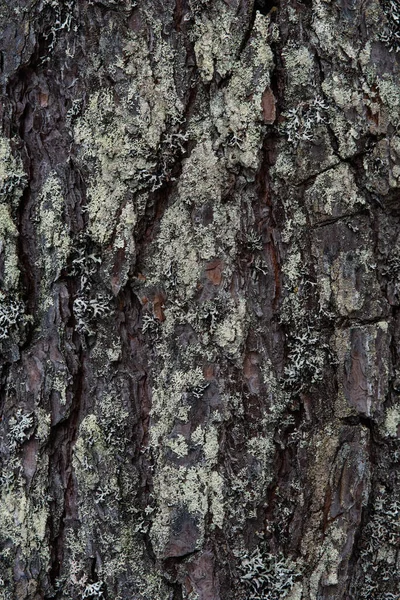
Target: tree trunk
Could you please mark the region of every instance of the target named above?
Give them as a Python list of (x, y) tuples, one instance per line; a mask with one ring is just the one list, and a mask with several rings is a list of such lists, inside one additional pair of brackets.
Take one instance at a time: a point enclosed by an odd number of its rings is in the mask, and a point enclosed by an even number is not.
[(400, 5), (398, 0), (294, 0), (275, 6), (268, 0), (1, 0), (0, 273), (1, 414), (0, 433), (0, 600), (180, 600), (400, 600), (400, 398), (400, 280), (400, 68)]

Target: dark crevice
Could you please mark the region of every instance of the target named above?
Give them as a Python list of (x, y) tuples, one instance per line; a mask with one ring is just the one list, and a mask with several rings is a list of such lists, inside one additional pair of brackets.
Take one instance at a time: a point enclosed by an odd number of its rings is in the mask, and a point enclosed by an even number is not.
[(372, 317), (368, 319), (366, 318), (352, 317), (340, 317), (336, 319), (335, 324), (335, 328), (340, 329), (347, 329), (351, 327), (356, 327), (362, 325), (367, 325), (376, 324), (383, 321), (387, 320), (389, 317), (389, 315), (382, 315), (378, 316)]
[(183, 600), (183, 591), (182, 584), (178, 583), (177, 583), (173, 585), (173, 589), (171, 597), (171, 600)]
[(254, 7), (255, 12), (258, 12), (266, 16), (270, 13), (273, 8), (276, 8), (277, 2), (274, 2), (274, 0), (255, 0)]
[(374, 428), (376, 428), (376, 424), (372, 418), (364, 415), (358, 414), (357, 415), (353, 415), (346, 417), (341, 418), (341, 422), (352, 427), (356, 427), (361, 426), (365, 427), (372, 433)]
[[(247, 28), (244, 34), (240, 45), (237, 54), (237, 59), (238, 61), (247, 45), (249, 41), (254, 25), (256, 17), (256, 11), (255, 6), (252, 12), (250, 18)], [(221, 83), (226, 83), (230, 78), (230, 74), (229, 77), (224, 78)]]
[(370, 214), (368, 208), (364, 208), (364, 209), (350, 213), (345, 213), (339, 216), (319, 222), (314, 224), (310, 224), (310, 229), (319, 229), (339, 222), (344, 221), (346, 222), (349, 218), (360, 216), (367, 216)]
[[(31, 204), (32, 198), (31, 187), (34, 176), (34, 168), (33, 159), (29, 142), (26, 132), (26, 121), (32, 108), (26, 96), (31, 81), (37, 67), (39, 51), (37, 46), (28, 64), (20, 67), (9, 82), (7, 88), (7, 97), (12, 107), (13, 113), (10, 125), (11, 134), (18, 137), (23, 151), (24, 167), (27, 174), (28, 182), (23, 192), (17, 211), (17, 226), (19, 233), (17, 244), (22, 285), (26, 298), (28, 313), (35, 314), (37, 307), (37, 279), (35, 275), (35, 254), (33, 228), (31, 220)], [(30, 343), (31, 337), (27, 328), (28, 338), (25, 345)]]
[(73, 392), (73, 402), (68, 417), (51, 428), (47, 446), (51, 449), (49, 457), (49, 478), (51, 482), (54, 476), (55, 489), (59, 478), (64, 485), (62, 517), (56, 523), (53, 516), (58, 512), (53, 509), (51, 512), (49, 525), (51, 550), (51, 566), (49, 572), (50, 583), (54, 586), (61, 573), (64, 550), (66, 529), (77, 517), (75, 503), (75, 485), (72, 464), (73, 452), (78, 432), (79, 420), (82, 409), (83, 395), (85, 377), (84, 358), (82, 350), (80, 356), (80, 368), (75, 377), (75, 388)]

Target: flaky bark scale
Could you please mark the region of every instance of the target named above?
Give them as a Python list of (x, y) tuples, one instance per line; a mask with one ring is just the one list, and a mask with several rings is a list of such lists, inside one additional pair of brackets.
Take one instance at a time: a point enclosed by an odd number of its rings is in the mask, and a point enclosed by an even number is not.
[(250, 0), (34, 1), (1, 3), (0, 276), (1, 410), (0, 437), (0, 598), (23, 600), (103, 598), (117, 600), (400, 599), (398, 473), (400, 424), (398, 339), (399, 276), (400, 88), (398, 56), (399, 14), (396, 2), (292, 2), (282, 5)]

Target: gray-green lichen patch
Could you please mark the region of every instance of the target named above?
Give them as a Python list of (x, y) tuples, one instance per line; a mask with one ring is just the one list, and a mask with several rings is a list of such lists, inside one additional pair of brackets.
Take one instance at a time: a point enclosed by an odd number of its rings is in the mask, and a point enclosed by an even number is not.
[[(295, 140), (295, 144), (288, 144), (288, 136), (278, 139), (278, 149), (277, 160), (271, 169), (271, 173), (273, 178), (272, 185), (273, 190), (278, 193), (283, 181), (291, 183), (295, 185), (300, 185), (305, 181), (338, 164), (340, 160), (331, 147), (330, 139), (326, 124), (323, 122), (317, 123), (317, 120), (313, 120), (307, 127), (307, 132), (308, 139), (304, 139), (295, 131), (291, 140)], [(287, 131), (287, 124), (290, 119), (290, 112), (283, 115), (286, 120), (281, 127), (282, 131)], [(296, 114), (302, 110), (302, 106), (296, 105), (294, 108)], [(301, 125), (302, 131), (305, 125)]]
[[(155, 37), (153, 50), (151, 54), (146, 40), (138, 34), (132, 34), (127, 40), (121, 56), (115, 60), (114, 71), (124, 73), (125, 82), (118, 93), (110, 89), (102, 89), (91, 96), (83, 116), (77, 121), (74, 132), (75, 141), (80, 145), (80, 160), (91, 170), (88, 208), (90, 236), (99, 244), (108, 244), (120, 218), (120, 211), (131, 202), (132, 193), (141, 189), (157, 190), (169, 177), (169, 164), (162, 164), (168, 153), (181, 149), (183, 134), (178, 133), (183, 108), (176, 91), (173, 75), (174, 54), (169, 44), (163, 39), (161, 22), (152, 22)], [(171, 126), (172, 130), (169, 137), (163, 137)], [(120, 238), (116, 246), (122, 243)], [(166, 156), (159, 156), (162, 151)]]
[(285, 47), (282, 55), (288, 75), (288, 78), (286, 91), (287, 97), (295, 101), (300, 95), (304, 96), (309, 89), (314, 94), (315, 86), (315, 82), (314, 78), (315, 70), (315, 59), (313, 54), (306, 45), (299, 45), (289, 42)]
[[(320, 589), (340, 590), (349, 575), (349, 556), (346, 552), (347, 544), (351, 544), (360, 519), (361, 512), (367, 504), (370, 492), (370, 473), (368, 457), (369, 432), (366, 428), (348, 429), (340, 435), (339, 430), (333, 424), (329, 424), (324, 431), (320, 431), (314, 438), (313, 452), (315, 455), (311, 461), (310, 476), (313, 488), (313, 510), (303, 535), (301, 554), (307, 557), (307, 561), (312, 568), (312, 573), (307, 577), (306, 586), (307, 598), (317, 600)], [(321, 531), (321, 520), (325, 514), (324, 532)], [(332, 491), (332, 495), (327, 496), (327, 490)]]
[(1, 284), (0, 297), (0, 340), (6, 340), (13, 339), (17, 342), (19, 326), (24, 324), (26, 320), (24, 305), (19, 296), (20, 275), (18, 253), (18, 232), (15, 220), (15, 215), (26, 181), (26, 176), (22, 167), (21, 161), (12, 155), (9, 141), (0, 136), (0, 260), (1, 264), (0, 273)]
[[(191, 388), (195, 388), (204, 382), (204, 376), (201, 368), (199, 367), (190, 370), (182, 371), (176, 369), (171, 377), (169, 375), (169, 370), (167, 366), (156, 376), (153, 392), (152, 402), (153, 404), (153, 422), (150, 434), (152, 443), (156, 449), (161, 440), (166, 437), (172, 430), (174, 421), (176, 417), (183, 421), (187, 421), (189, 413), (189, 406), (185, 401), (185, 391)], [(160, 415), (158, 419), (155, 415)], [(165, 386), (168, 381), (169, 385)]]
[[(371, 516), (364, 530), (359, 543), (360, 551), (360, 568), (355, 577), (355, 588), (360, 599), (367, 600), (375, 594), (375, 590), (387, 590), (385, 595), (389, 597), (397, 592), (399, 580), (396, 555), (397, 557), (399, 526), (400, 508), (398, 499), (392, 495), (390, 485), (378, 485), (374, 495), (374, 500), (371, 507)], [(383, 577), (378, 584), (370, 571), (382, 573)]]
[[(84, 115), (77, 124), (75, 130), (75, 139), (81, 146), (81, 161), (88, 163), (93, 160), (96, 165), (89, 192), (89, 205), (90, 233), (94, 240), (99, 243), (107, 242), (112, 235), (116, 222), (116, 216), (127, 194), (128, 188), (124, 180), (124, 175), (128, 178), (130, 173), (129, 168), (125, 161), (129, 155), (129, 147), (126, 140), (123, 116), (115, 112), (116, 108), (111, 90), (101, 92), (96, 92), (90, 99)], [(107, 120), (111, 120), (111, 126), (107, 126)]]
[(97, 581), (101, 582), (102, 590), (120, 597), (129, 592), (139, 599), (153, 597), (167, 600), (169, 592), (167, 587), (157, 573), (149, 576), (150, 567), (143, 542), (143, 534), (148, 530), (151, 507), (145, 512), (136, 500), (140, 489), (140, 479), (138, 471), (130, 464), (130, 452), (129, 425), (131, 417), (126, 396), (118, 386), (98, 396), (93, 413), (86, 416), (80, 425), (78, 437), (74, 448), (73, 459), (74, 475), (76, 479), (78, 498), (78, 515), (82, 524), (78, 531), (67, 530), (66, 555), (62, 579), (64, 592), (68, 598), (85, 597), (85, 592), (93, 582), (87, 566), (94, 543), (100, 560), (96, 568)]
[(246, 15), (243, 10), (239, 12), (237, 2), (229, 3), (219, 0), (212, 3), (208, 9), (203, 11), (197, 17), (191, 35), (194, 40), (194, 48), (196, 59), (203, 81), (208, 84), (216, 74), (222, 78), (228, 77), (232, 70), (237, 64), (237, 59), (250, 18), (250, 12)]
[[(211, 139), (205, 135), (193, 149), (189, 157), (183, 161), (183, 168), (178, 184), (178, 191), (180, 199), (185, 203), (190, 206), (193, 202), (197, 205), (203, 205), (208, 202), (220, 202), (226, 187), (226, 176), (224, 173), (224, 165), (217, 155), (214, 151)], [(197, 182), (196, 188), (193, 190), (193, 182)]]
[(0, 137), (0, 200), (9, 202), (13, 208), (17, 207), (26, 183), (26, 175), (23, 169), (21, 160), (13, 156), (11, 152), (11, 148), (8, 139)]
[[(0, 477), (1, 481), (0, 502), (0, 537), (1, 549), (0, 554), (1, 576), (4, 586), (4, 599), (9, 599), (36, 592), (40, 585), (40, 580), (44, 577), (49, 565), (50, 555), (47, 543), (47, 527), (49, 516), (49, 498), (47, 494), (48, 468), (48, 457), (44, 456), (38, 460), (40, 448), (49, 435), (50, 423), (44, 411), (39, 411), (37, 415), (43, 418), (35, 433), (35, 422), (32, 414), (23, 409), (19, 409), (9, 418), (7, 440), (8, 453), (4, 448), (4, 438), (1, 442), (2, 463)], [(30, 565), (36, 564), (36, 575), (32, 575), (28, 578), (14, 578), (13, 573), (13, 563), (17, 556), (21, 571), (29, 572)]]
[(400, 138), (396, 134), (391, 137), (385, 138), (378, 142), (371, 151), (365, 157), (363, 163), (366, 176), (366, 186), (368, 190), (380, 197), (385, 196), (390, 192), (400, 187), (400, 169), (398, 165), (400, 154)]
[(19, 281), (18, 259), (17, 252), (17, 240), (18, 232), (12, 214), (18, 206), (26, 181), (26, 176), (21, 161), (12, 155), (9, 141), (0, 136), (0, 252), (3, 256), (2, 288), (11, 292), (13, 292), (17, 289)]
[(172, 268), (175, 272), (176, 285), (180, 288), (184, 300), (193, 297), (199, 280), (203, 261), (209, 260), (217, 254), (215, 239), (212, 227), (202, 225), (194, 227), (191, 220), (190, 212), (185, 203), (176, 203), (167, 209), (161, 221), (159, 234), (157, 241), (158, 251), (163, 255), (163, 261), (157, 261), (150, 282), (162, 281), (168, 271)]
[(400, 427), (400, 409), (398, 406), (394, 406), (387, 409), (385, 417), (384, 425), (385, 435), (395, 438), (398, 438), (400, 434), (399, 425)]
[(240, 566), (241, 576), (241, 580), (244, 584), (247, 592), (247, 598), (254, 598), (258, 597), (267, 600), (283, 599), (288, 600), (300, 600), (302, 596), (302, 584), (297, 580), (301, 577), (300, 570), (300, 565), (293, 561), (280, 555), (272, 555), (263, 548), (257, 547), (251, 554), (245, 553), (240, 555), (241, 562)]
[[(240, 214), (242, 203), (241, 195), (230, 189), (229, 169), (240, 166), (255, 170), (259, 164), (263, 116), (261, 102), (262, 95), (270, 83), (270, 71), (273, 66), (272, 54), (268, 44), (268, 23), (257, 16), (249, 41), (240, 59), (230, 73), (227, 85), (213, 94), (209, 105), (202, 105), (203, 119), (189, 121), (187, 131), (195, 143), (190, 155), (184, 162), (176, 193), (162, 216), (158, 233), (151, 247), (144, 269), (143, 296), (151, 314), (155, 290), (165, 289), (166, 299), (159, 328), (151, 327), (147, 316), (142, 330), (149, 333), (159, 368), (154, 368), (150, 436), (151, 447), (157, 458), (154, 480), (157, 504), (151, 531), (153, 547), (158, 557), (181, 556), (200, 548), (205, 537), (206, 525), (222, 528), (226, 508), (224, 498), (227, 485), (217, 466), (219, 424), (231, 409), (229, 398), (211, 377), (208, 384), (204, 374), (207, 363), (218, 363), (225, 355), (240, 364), (249, 325), (246, 303), (243, 297), (229, 289), (238, 248), (237, 238), (241, 229)], [(260, 455), (264, 464), (270, 455), (270, 446), (253, 442), (249, 447), (249, 453)], [(176, 338), (178, 329), (191, 332), (190, 341), (176, 351)], [(194, 430), (191, 423), (193, 406), (201, 402), (204, 407)], [(204, 78), (210, 77), (206, 61), (204, 53)], [(208, 406), (215, 394), (218, 399), (217, 407)], [(213, 127), (219, 136), (213, 141)]]
[(259, 163), (259, 155), (262, 139), (263, 130), (262, 95), (270, 85), (270, 74), (274, 66), (273, 54), (270, 47), (271, 41), (268, 26), (268, 20), (257, 14), (249, 41), (234, 69), (227, 85), (212, 98), (211, 105), (211, 115), (219, 134), (216, 144), (224, 146), (228, 168), (237, 165), (247, 168), (255, 169)]
[(353, 173), (349, 165), (345, 163), (340, 164), (317, 176), (313, 184), (305, 193), (305, 200), (312, 224), (349, 215), (361, 209), (366, 205), (365, 200), (362, 195), (356, 184)]
[[(181, 556), (201, 548), (204, 541), (205, 525), (205, 518), (209, 514), (211, 521), (211, 526), (222, 528), (224, 517), (223, 494), (223, 479), (216, 469), (216, 462), (218, 450), (218, 444), (216, 444), (217, 452), (213, 451), (206, 456), (204, 465), (198, 465), (191, 467), (177, 467), (170, 465), (166, 465), (155, 479), (155, 491), (159, 505), (159, 509), (152, 523), (151, 536), (154, 549), (159, 556)], [(176, 527), (182, 511), (187, 515), (186, 523), (192, 523), (192, 530), (186, 531)], [(215, 435), (216, 431), (211, 430), (209, 434)], [(204, 449), (208, 448), (205, 442)]]
[(344, 18), (337, 18), (337, 14), (332, 5), (321, 0), (316, 0), (313, 4), (313, 10), (312, 29), (313, 33), (316, 37), (315, 41), (311, 38), (315, 45), (319, 48), (321, 53), (329, 55), (334, 52), (338, 52), (338, 59), (345, 62), (349, 60), (355, 60), (360, 43), (358, 37), (354, 36), (354, 32), (351, 21)]
[[(369, 36), (354, 37), (351, 18), (338, 19), (328, 4), (319, 1), (313, 4), (314, 17), (312, 27), (317, 38), (315, 42), (319, 48), (320, 57), (325, 60), (322, 64), (323, 78), (321, 87), (329, 106), (329, 121), (337, 143), (339, 156), (347, 159), (361, 150), (365, 143), (365, 135), (380, 135), (388, 133), (390, 138), (399, 121), (398, 80), (398, 69), (394, 54), (385, 49), (377, 42), (380, 25), (385, 18), (381, 3), (371, 1), (365, 13)], [(336, 62), (337, 55), (341, 57), (340, 67)], [(348, 65), (345, 70), (343, 64)]]
[(0, 204), (0, 250), (4, 257), (3, 285), (5, 289), (11, 292), (18, 288), (19, 278), (17, 243), (18, 232), (15, 224), (11, 216), (9, 207), (4, 204)]
[(65, 206), (65, 201), (60, 178), (54, 172), (49, 174), (42, 187), (38, 197), (37, 228), (41, 251), (41, 266), (43, 270), (42, 289), (42, 293), (46, 300), (46, 305), (51, 304), (52, 300), (50, 296), (52, 284), (58, 279), (62, 271), (66, 266), (72, 243), (69, 233), (69, 229), (66, 223)]

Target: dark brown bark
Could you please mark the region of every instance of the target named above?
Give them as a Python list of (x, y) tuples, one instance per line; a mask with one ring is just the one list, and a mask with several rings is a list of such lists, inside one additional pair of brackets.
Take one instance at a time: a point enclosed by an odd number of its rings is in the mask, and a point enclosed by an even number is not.
[(1, 370), (0, 422), (0, 599), (26, 600), (103, 598), (111, 600), (281, 600), (399, 600), (399, 504), (399, 280), (400, 92), (398, 46), (400, 6), (387, 0), (273, 3), (249, 0), (65, 0), (0, 1), (1, 132), (0, 143), (0, 315)]

